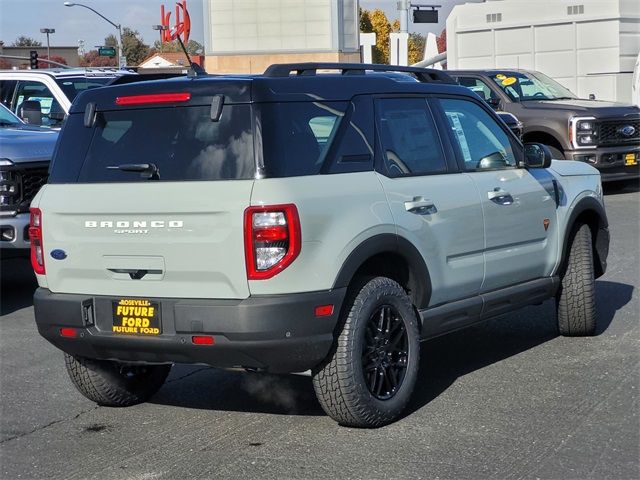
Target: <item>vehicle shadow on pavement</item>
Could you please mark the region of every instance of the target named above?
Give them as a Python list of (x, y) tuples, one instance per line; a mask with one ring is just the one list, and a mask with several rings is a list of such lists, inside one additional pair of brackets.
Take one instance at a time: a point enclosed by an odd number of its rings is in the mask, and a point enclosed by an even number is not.
[(0, 261), (0, 316), (8, 315), (13, 312), (33, 305), (33, 293), (37, 287), (37, 283), (29, 261), (28, 259), (9, 259)]
[[(473, 327), (430, 340), (422, 344), (420, 373), (413, 397), (404, 415), (407, 416), (423, 407), (441, 394), (455, 382), (457, 378), (526, 351), (558, 337), (554, 301), (550, 300), (541, 305), (528, 307), (522, 310), (495, 318)], [(225, 370), (201, 366), (175, 365), (165, 386), (149, 401), (156, 404), (208, 410), (310, 416), (325, 415), (316, 399), (310, 377), (296, 375), (278, 375), (246, 372), (242, 370)], [(596, 281), (596, 290), (599, 316), (597, 336), (606, 331), (614, 318), (615, 313), (632, 299), (633, 286), (609, 281)]]
[[(528, 307), (520, 311), (498, 317), (473, 327), (436, 338), (423, 343), (419, 378), (411, 401), (405, 413), (405, 417), (418, 410), (436, 398), (454, 383), (457, 378), (533, 348), (558, 336), (554, 300), (548, 300), (542, 305)], [(631, 301), (634, 286), (608, 281), (596, 281), (596, 297), (598, 312), (598, 320), (596, 336), (605, 332), (613, 320), (615, 313)]]

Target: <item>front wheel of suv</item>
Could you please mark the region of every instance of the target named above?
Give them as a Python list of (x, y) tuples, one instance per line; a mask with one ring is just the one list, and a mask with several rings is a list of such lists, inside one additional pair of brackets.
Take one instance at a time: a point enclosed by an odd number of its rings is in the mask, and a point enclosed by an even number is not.
[(558, 329), (560, 334), (564, 336), (590, 336), (596, 334), (596, 307), (594, 267), (591, 232), (588, 224), (579, 224), (571, 233), (570, 242), (567, 252), (568, 257), (561, 273), (561, 284), (556, 296)]
[(419, 335), (415, 310), (407, 294), (399, 284), (387, 277), (377, 277), (360, 283), (350, 296), (343, 313), (342, 330), (336, 340), (331, 354), (313, 373), (313, 383), (316, 394), (324, 411), (341, 425), (355, 427), (379, 427), (394, 421), (402, 412), (409, 400), (415, 384), (419, 365)]
[(160, 389), (171, 369), (171, 365), (135, 365), (103, 360), (97, 360), (65, 354), (65, 362), (67, 371), (76, 389), (87, 398), (102, 406), (119, 407), (126, 407), (141, 403), (147, 400)]

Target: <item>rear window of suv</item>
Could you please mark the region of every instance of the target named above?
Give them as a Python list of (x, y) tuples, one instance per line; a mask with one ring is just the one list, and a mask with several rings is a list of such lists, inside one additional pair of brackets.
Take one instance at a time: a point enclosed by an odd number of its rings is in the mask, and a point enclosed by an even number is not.
[(249, 179), (254, 178), (255, 168), (251, 113), (250, 105), (225, 105), (218, 121), (211, 121), (211, 106), (192, 106), (177, 108), (148, 108), (98, 112), (94, 128), (85, 127), (82, 113), (70, 115), (63, 129), (51, 169), (50, 183), (93, 183), (150, 181), (139, 172), (123, 171), (122, 165), (154, 163), (159, 172), (159, 181)]

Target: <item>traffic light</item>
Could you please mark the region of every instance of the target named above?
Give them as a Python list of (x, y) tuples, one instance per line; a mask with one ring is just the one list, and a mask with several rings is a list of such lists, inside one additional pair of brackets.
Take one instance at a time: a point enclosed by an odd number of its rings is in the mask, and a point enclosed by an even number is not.
[(34, 50), (30, 50), (30, 65), (31, 69), (38, 69), (38, 52)]

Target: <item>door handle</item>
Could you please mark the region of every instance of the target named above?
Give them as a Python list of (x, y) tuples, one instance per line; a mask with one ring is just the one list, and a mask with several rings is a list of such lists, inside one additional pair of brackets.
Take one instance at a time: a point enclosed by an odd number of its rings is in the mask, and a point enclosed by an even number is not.
[(499, 187), (495, 187), (493, 191), (488, 191), (488, 198), (495, 203), (502, 205), (509, 205), (513, 204), (513, 198), (509, 192)]
[(435, 205), (431, 200), (425, 199), (421, 196), (415, 196), (412, 201), (405, 201), (404, 204), (406, 210), (410, 213), (421, 215), (429, 215), (437, 213), (437, 209)]

